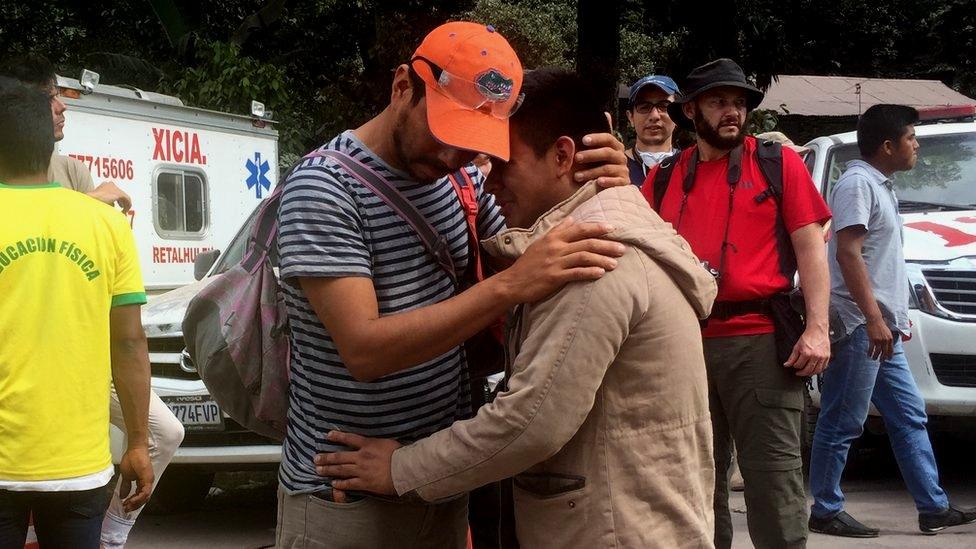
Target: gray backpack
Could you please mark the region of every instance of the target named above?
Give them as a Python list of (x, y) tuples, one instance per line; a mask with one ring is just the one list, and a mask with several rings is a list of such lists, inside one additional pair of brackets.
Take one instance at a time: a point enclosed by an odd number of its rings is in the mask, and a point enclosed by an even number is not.
[[(293, 167), (261, 205), (241, 262), (218, 276), (189, 302), (182, 325), (184, 339), (189, 353), (206, 387), (223, 411), (246, 428), (280, 442), (285, 438), (288, 400), (290, 350), (287, 319), (282, 292), (268, 253), (276, 247), (278, 223), (277, 218), (284, 182)], [(313, 152), (304, 158), (320, 157), (323, 153)]]

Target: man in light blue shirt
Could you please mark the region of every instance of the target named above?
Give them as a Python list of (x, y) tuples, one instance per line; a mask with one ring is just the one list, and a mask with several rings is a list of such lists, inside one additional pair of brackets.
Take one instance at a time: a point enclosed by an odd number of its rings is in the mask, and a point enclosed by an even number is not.
[(897, 172), (911, 170), (917, 159), (918, 144), (913, 127), (919, 115), (912, 107), (896, 105), (876, 105), (868, 109), (858, 122), (858, 145), (862, 158), (851, 162), (829, 196), (835, 234), (828, 247), (831, 276), (831, 308), (843, 326), (830, 365), (824, 374), (821, 390), (821, 410), (814, 437), (810, 470), (811, 493), (815, 497), (808, 526), (812, 532), (847, 537), (878, 537), (879, 530), (861, 524), (843, 510), (844, 498), (839, 485), (851, 443), (860, 436), (872, 401), (883, 417), (897, 462), (919, 513), (919, 529), (929, 535), (951, 526), (976, 522), (976, 510), (953, 508), (939, 483), (937, 467), (927, 431), (925, 405), (910, 370), (902, 348), (902, 338), (911, 334), (908, 319), (908, 283), (903, 254), (901, 219), (891, 177)]

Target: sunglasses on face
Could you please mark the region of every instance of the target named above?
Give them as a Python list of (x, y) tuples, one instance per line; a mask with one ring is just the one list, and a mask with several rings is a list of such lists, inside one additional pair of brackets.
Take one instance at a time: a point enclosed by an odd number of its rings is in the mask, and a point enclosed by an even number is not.
[(634, 110), (640, 114), (649, 114), (652, 110), (656, 110), (660, 113), (663, 114), (667, 113), (668, 108), (671, 103), (671, 101), (664, 100), (656, 103), (642, 102), (635, 105)]

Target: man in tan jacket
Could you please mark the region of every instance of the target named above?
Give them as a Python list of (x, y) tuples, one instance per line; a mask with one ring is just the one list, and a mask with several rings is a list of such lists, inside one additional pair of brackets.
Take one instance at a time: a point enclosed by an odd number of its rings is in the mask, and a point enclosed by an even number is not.
[(507, 378), (501, 393), (471, 420), (461, 421), (412, 445), (332, 431), (327, 438), (357, 451), (320, 454), (316, 459), (318, 474), (333, 477), (333, 489), (417, 496), (430, 502), (513, 476), (517, 538), (522, 547), (712, 547), (712, 499), (714, 472), (705, 369), (698, 320), (708, 314), (716, 292), (715, 281), (701, 266), (685, 241), (651, 210), (635, 186), (599, 190), (594, 183), (576, 184), (574, 155), (582, 148), (582, 135), (606, 129), (601, 100), (584, 80), (571, 73), (544, 68), (525, 75), (525, 102), (512, 118), (511, 160), (495, 163), (486, 185), (500, 205), (510, 228), (483, 243), (489, 254), (512, 261), (548, 230), (571, 216), (574, 220), (607, 222), (615, 229), (607, 236), (627, 246), (615, 269), (597, 281), (573, 283), (544, 300), (516, 308), (509, 328)]

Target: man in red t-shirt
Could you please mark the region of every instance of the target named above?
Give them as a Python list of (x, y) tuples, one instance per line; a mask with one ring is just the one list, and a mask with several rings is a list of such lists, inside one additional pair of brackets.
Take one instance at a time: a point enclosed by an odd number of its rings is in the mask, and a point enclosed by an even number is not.
[[(828, 315), (829, 281), (822, 226), (831, 216), (798, 155), (785, 147), (782, 152), (782, 193), (773, 192), (759, 165), (756, 140), (743, 134), (747, 113), (761, 102), (764, 94), (747, 82), (741, 68), (731, 60), (719, 59), (693, 70), (681, 88), (687, 91), (668, 108), (673, 121), (697, 132), (697, 144), (682, 153), (672, 171), (668, 185), (657, 207), (654, 180), (660, 166), (650, 171), (641, 191), (665, 220), (671, 222), (718, 281), (719, 295), (703, 333), (713, 427), (716, 472), (715, 509), (715, 546), (720, 549), (731, 547), (732, 527), (728, 504), (728, 475), (733, 439), (745, 484), (745, 497), (750, 535), (756, 547), (805, 547), (807, 534), (805, 497), (800, 454), (800, 430), (805, 377), (822, 372), (829, 359)], [(806, 302), (806, 328), (789, 357), (778, 358), (768, 299), (791, 288), (798, 268)]]

